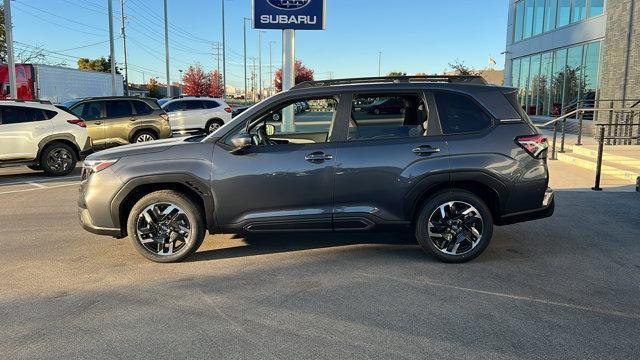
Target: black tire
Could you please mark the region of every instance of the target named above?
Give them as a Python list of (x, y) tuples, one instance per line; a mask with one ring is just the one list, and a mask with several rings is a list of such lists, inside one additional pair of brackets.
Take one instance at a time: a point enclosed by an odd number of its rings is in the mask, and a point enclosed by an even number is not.
[[(212, 119), (208, 121), (205, 128), (205, 132), (208, 134), (212, 133), (220, 127), (224, 125), (224, 123), (222, 120), (218, 119)], [(218, 125), (217, 126), (217, 127), (214, 126)]]
[[(480, 255), (487, 247), (491, 241), (493, 230), (493, 220), (491, 212), (485, 203), (477, 196), (467, 191), (454, 189), (438, 193), (428, 200), (422, 207), (415, 226), (416, 236), (418, 242), (426, 253), (435, 257), (441, 261), (451, 263), (461, 263), (469, 261)], [(458, 202), (454, 206), (466, 204), (474, 207), (478, 214), (483, 219), (481, 220), (476, 217), (469, 220), (475, 222), (474, 231), (481, 223), (480, 239), (472, 242), (467, 241), (459, 244), (460, 246), (472, 247), (463, 253), (455, 254), (449, 254), (442, 251), (450, 251), (448, 247), (443, 246), (444, 250), (437, 246), (429, 235), (428, 224), (432, 215), (438, 219), (442, 216), (434, 213), (439, 210), (441, 206), (451, 202)], [(432, 227), (432, 231), (439, 232), (438, 227)], [(455, 212), (449, 207), (449, 213)], [(453, 218), (460, 215), (452, 215)], [(471, 211), (470, 214), (476, 213)]]
[[(203, 219), (202, 209), (190, 199), (178, 192), (170, 190), (161, 190), (149, 194), (140, 199), (133, 207), (129, 214), (127, 222), (127, 229), (130, 240), (135, 248), (141, 255), (150, 260), (156, 262), (165, 263), (178, 262), (183, 260), (195, 252), (201, 245), (204, 239), (206, 231), (205, 221)], [(158, 245), (158, 243), (150, 243), (146, 245), (141, 242), (145, 240), (138, 236), (137, 228), (142, 218), (142, 212), (149, 207), (159, 203), (175, 205), (183, 211), (190, 227), (191, 233), (188, 239), (181, 248), (169, 255), (163, 255), (152, 251), (146, 246), (166, 249), (166, 245)]]
[(36, 171), (41, 171), (43, 170), (42, 165), (41, 167), (38, 163), (37, 165), (32, 165), (26, 166), (30, 169)]
[(43, 150), (41, 154), (39, 166), (47, 175), (54, 176), (64, 176), (69, 174), (75, 169), (77, 162), (77, 158), (75, 150), (70, 146), (64, 143), (58, 142), (54, 142), (54, 143), (47, 145)]
[(380, 110), (376, 108), (376, 109), (373, 110), (373, 114), (376, 115), (380, 115), (381, 113), (381, 111)]
[(132, 138), (132, 143), (137, 143), (153, 141), (158, 139), (158, 137), (153, 131), (147, 130), (143, 130), (136, 132)]

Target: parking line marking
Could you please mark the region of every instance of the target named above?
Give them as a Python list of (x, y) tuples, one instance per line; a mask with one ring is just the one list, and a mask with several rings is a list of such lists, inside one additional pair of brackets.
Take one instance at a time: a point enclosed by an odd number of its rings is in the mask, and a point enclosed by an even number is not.
[(458, 286), (434, 282), (428, 280), (422, 281), (404, 279), (385, 275), (379, 275), (360, 272), (362, 274), (366, 276), (384, 278), (394, 280), (401, 282), (433, 286), (476, 293), (495, 296), (515, 300), (520, 300), (556, 306), (597, 313), (606, 315), (622, 317), (634, 319), (640, 319), (640, 314), (623, 312), (622, 311), (610, 310), (575, 304), (566, 303), (550, 300), (540, 299), (527, 296), (509, 294), (469, 288)]
[(63, 184), (40, 188), (33, 188), (29, 189), (15, 190), (10, 191), (0, 192), (0, 195), (16, 193), (34, 191), (46, 189), (51, 189), (70, 186), (76, 186), (80, 184), (74, 183), (71, 184)]
[(0, 186), (17, 185), (32, 183), (38, 183), (54, 181), (69, 180), (81, 179), (79, 178), (82, 176), (72, 176), (70, 177), (54, 178), (38, 180), (27, 180), (14, 182), (6, 183), (1, 183), (0, 181)]
[(38, 188), (47, 188), (47, 187), (41, 184), (34, 182), (30, 181), (25, 183), (33, 186), (34, 186)]

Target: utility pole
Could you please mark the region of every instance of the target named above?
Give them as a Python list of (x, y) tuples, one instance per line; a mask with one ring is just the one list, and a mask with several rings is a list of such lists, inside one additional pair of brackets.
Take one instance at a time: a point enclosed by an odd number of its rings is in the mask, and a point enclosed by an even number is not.
[(226, 91), (226, 55), (225, 32), (225, 11), (224, 4), (225, 0), (221, 0), (222, 12), (222, 46), (223, 68), (223, 87), (222, 96), (223, 100), (225, 99)]
[(379, 59), (378, 66), (379, 64), (378, 69), (378, 77), (382, 76), (381, 75), (381, 65), (382, 51), (379, 51), (379, 57), (378, 61)]
[(252, 101), (256, 103), (256, 90), (255, 92), (256, 86), (256, 62), (257, 58), (255, 57), (251, 57), (250, 60), (251, 60), (253, 65), (251, 67), (251, 85)]
[[(290, 29), (282, 30), (282, 90), (286, 91), (292, 88), (295, 84), (295, 30)], [(288, 133), (295, 132), (294, 112), (292, 107), (288, 107), (282, 111), (282, 132)]]
[(13, 45), (12, 25), (12, 21), (10, 5), (10, 0), (4, 0), (5, 32), (6, 47), (7, 53), (8, 62), (9, 84), (9, 98), (14, 99), (18, 99), (16, 80), (16, 75), (14, 54)]
[(220, 72), (220, 65), (221, 55), (220, 51), (222, 50), (222, 44), (218, 42), (215, 42), (213, 45), (213, 49), (215, 52), (215, 59), (217, 62), (217, 70), (219, 74)]
[(262, 45), (261, 47), (262, 41), (262, 35), (265, 31), (260, 30), (258, 31), (259, 37), (259, 52), (258, 50), (259, 56), (259, 66), (258, 70), (259, 76), (259, 97), (258, 97), (261, 102), (262, 98), (262, 50)]
[(116, 78), (115, 55), (114, 37), (113, 24), (113, 7), (112, 0), (107, 0), (108, 4), (109, 29), (110, 45), (110, 68), (112, 83), (112, 96), (118, 95), (116, 90), (117, 86)]
[(269, 96), (273, 95), (272, 94), (271, 90), (273, 86), (274, 81), (273, 74), (272, 54), (272, 45), (276, 43), (275, 41), (269, 41), (269, 72), (270, 76), (269, 85), (268, 90), (269, 88)]
[(328, 79), (331, 80), (333, 79), (333, 73), (334, 72), (330, 71), (328, 73)]
[(247, 88), (247, 83), (248, 79), (247, 74), (247, 39), (246, 22), (252, 20), (243, 16), (243, 23), (244, 45), (244, 93), (245, 105), (248, 101), (247, 95), (248, 97)]
[(120, 0), (121, 8), (121, 35), (123, 42), (124, 63), (125, 79), (124, 93), (127, 97), (129, 95), (128, 88), (128, 72), (127, 57), (126, 42), (125, 23), (124, 0)]
[(167, 98), (172, 96), (171, 92), (170, 71), (170, 64), (169, 62), (170, 58), (169, 54), (168, 25), (168, 17), (167, 0), (164, 0), (164, 21), (165, 39), (166, 67), (167, 89)]

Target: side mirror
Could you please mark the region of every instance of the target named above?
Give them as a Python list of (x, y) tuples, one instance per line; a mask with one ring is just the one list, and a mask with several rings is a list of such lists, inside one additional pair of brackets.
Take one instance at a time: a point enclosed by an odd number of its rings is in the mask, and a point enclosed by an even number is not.
[(252, 143), (252, 136), (249, 134), (245, 133), (241, 133), (241, 134), (236, 135), (231, 141), (234, 147), (235, 147), (230, 153), (235, 154), (239, 153), (248, 148), (251, 147)]
[(270, 124), (266, 124), (265, 127), (266, 132), (267, 136), (271, 136), (275, 134), (275, 130), (276, 130), (274, 125)]

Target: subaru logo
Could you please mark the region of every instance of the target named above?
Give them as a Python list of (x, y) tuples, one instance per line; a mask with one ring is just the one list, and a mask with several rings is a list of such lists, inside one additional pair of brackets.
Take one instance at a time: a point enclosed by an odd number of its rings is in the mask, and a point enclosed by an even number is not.
[(311, 1), (312, 0), (267, 0), (269, 4), (277, 8), (287, 10), (295, 10), (300, 9), (308, 5)]

